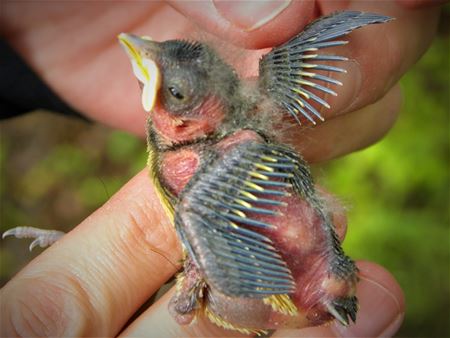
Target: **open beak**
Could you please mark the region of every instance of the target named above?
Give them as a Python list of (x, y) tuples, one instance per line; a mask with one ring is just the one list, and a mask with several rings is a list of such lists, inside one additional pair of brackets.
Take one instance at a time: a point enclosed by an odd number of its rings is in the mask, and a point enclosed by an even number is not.
[(154, 54), (156, 42), (151, 41), (148, 37), (140, 37), (132, 34), (122, 33), (118, 35), (119, 41), (130, 59), (132, 65), (133, 73), (143, 85), (142, 90), (142, 103), (145, 111), (149, 112), (153, 109), (161, 82), (161, 76), (160, 71), (154, 60), (150, 58), (152, 53)]

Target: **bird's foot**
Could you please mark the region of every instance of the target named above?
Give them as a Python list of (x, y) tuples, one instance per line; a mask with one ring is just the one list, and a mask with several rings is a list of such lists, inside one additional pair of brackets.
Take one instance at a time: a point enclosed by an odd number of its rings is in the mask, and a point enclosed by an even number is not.
[(30, 244), (29, 249), (31, 251), (37, 246), (44, 248), (50, 246), (63, 236), (65, 233), (60, 231), (54, 230), (41, 229), (32, 227), (21, 226), (10, 229), (3, 233), (2, 238), (3, 239), (9, 236), (13, 236), (17, 238), (31, 238), (35, 240)]
[(350, 323), (350, 319), (354, 323), (356, 320), (356, 314), (358, 310), (358, 302), (356, 296), (350, 296), (352, 297), (338, 298), (327, 304), (327, 311), (342, 325), (347, 327)]

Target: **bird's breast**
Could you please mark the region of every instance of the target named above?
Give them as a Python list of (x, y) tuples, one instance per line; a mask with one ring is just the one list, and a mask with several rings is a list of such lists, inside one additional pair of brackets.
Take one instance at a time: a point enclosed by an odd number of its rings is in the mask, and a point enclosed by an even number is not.
[[(179, 148), (175, 150), (166, 151), (161, 155), (160, 178), (162, 182), (175, 196), (180, 196), (179, 195), (186, 185), (199, 169), (202, 162), (206, 160), (204, 151), (202, 151), (202, 147), (197, 145), (192, 145)], [(234, 133), (218, 141), (212, 148), (222, 155), (233, 148), (244, 142), (252, 140), (263, 140), (256, 132), (249, 130), (242, 130)]]
[(198, 151), (194, 148), (189, 147), (177, 150), (164, 152), (161, 158), (160, 174), (162, 183), (177, 197), (198, 169), (200, 164), (200, 156)]

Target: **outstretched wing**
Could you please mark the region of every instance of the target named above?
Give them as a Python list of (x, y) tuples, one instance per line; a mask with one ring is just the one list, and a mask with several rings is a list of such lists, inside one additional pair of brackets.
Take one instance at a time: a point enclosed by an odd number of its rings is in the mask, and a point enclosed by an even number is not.
[(237, 147), (222, 157), (214, 159), (200, 170), (185, 189), (177, 208), (175, 222), (178, 233), (190, 256), (204, 274), (208, 284), (228, 295), (261, 298), (279, 294), (288, 294), (294, 291), (295, 285), (291, 272), (283, 258), (266, 235), (267, 230), (275, 227), (274, 222), (279, 215), (277, 210), (283, 203), (280, 198), (295, 190), (307, 198), (314, 195), (313, 184), (308, 170), (305, 164), (296, 154), (285, 147), (254, 142), (248, 142)]
[(327, 102), (311, 91), (313, 89), (336, 96), (335, 92), (325, 84), (342, 85), (342, 83), (322, 74), (318, 74), (317, 71), (340, 72), (346, 72), (343, 68), (317, 63), (317, 61), (344, 61), (348, 59), (341, 56), (317, 53), (319, 50), (329, 47), (344, 45), (348, 42), (335, 39), (345, 35), (356, 29), (370, 24), (383, 23), (389, 21), (390, 17), (376, 14), (353, 11), (344, 11), (320, 18), (306, 27), (304, 31), (284, 44), (275, 48), (260, 60), (260, 85), (275, 101), (301, 124), (299, 115), (302, 115), (312, 123), (316, 124), (315, 119), (324, 120), (313, 104), (318, 104), (328, 108), (330, 107)]

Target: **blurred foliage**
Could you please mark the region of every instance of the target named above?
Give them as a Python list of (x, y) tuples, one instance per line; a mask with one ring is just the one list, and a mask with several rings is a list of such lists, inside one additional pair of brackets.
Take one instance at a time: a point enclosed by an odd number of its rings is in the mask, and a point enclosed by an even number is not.
[[(26, 116), (1, 122), (1, 128), (0, 165), (2, 177), (0, 188), (1, 200), (0, 233), (19, 224), (68, 231), (101, 205), (134, 175), (146, 166), (146, 147), (144, 141), (124, 132), (114, 131), (102, 126), (41, 111), (37, 111)], [(27, 251), (27, 241), (4, 240), (0, 242), (0, 258), (1, 262), (0, 281), (2, 285), (31, 259), (41, 252), (39, 248), (31, 253)]]
[[(349, 255), (355, 258), (375, 261), (388, 268), (397, 278), (405, 292), (407, 308), (404, 325), (397, 336), (414, 337), (450, 336), (449, 323), (449, 267), (449, 110), (449, 45), (448, 34), (441, 34), (419, 64), (401, 80), (405, 99), (400, 120), (384, 140), (365, 150), (335, 161), (321, 169), (320, 182), (342, 199), (349, 209), (349, 230), (344, 246)], [(30, 225), (67, 231), (102, 204), (130, 178), (145, 166), (146, 154), (144, 141), (123, 132), (112, 131), (104, 127), (39, 111), (24, 117), (2, 122), (2, 141), (0, 145), (1, 195), (0, 231), (19, 225)], [(41, 250), (28, 253), (24, 241), (5, 240), (0, 243), (0, 280), (2, 285)]]

